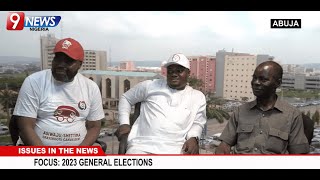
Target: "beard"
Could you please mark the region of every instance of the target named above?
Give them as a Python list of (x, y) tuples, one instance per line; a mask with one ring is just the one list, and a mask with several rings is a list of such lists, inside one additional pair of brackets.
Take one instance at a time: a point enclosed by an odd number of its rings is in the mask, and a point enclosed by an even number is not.
[(55, 79), (56, 80), (62, 82), (71, 82), (74, 78), (77, 73), (77, 71), (75, 72), (68, 71), (67, 69), (63, 68), (55, 68), (57, 69), (52, 69), (52, 74)]

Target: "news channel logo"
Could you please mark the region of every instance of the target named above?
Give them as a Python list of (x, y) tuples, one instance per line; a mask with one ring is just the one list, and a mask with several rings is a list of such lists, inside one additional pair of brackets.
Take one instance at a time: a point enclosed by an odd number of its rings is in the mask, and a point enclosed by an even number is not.
[(302, 24), (301, 23), (301, 19), (271, 19), (271, 28), (289, 28), (300, 29)]
[(49, 31), (49, 28), (56, 27), (59, 23), (61, 19), (61, 16), (25, 16), (25, 12), (9, 12), (7, 18), (7, 24), (6, 26), (7, 30), (12, 31), (20, 31), (24, 29), (25, 27), (30, 29), (30, 31)]

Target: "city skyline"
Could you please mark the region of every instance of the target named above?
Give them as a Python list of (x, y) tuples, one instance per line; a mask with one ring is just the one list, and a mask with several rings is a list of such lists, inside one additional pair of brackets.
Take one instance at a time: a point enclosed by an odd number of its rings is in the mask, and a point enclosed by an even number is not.
[[(204, 11), (110, 11), (106, 12), (100, 11), (96, 12), (92, 11), (87, 12), (73, 11), (52, 11), (44, 12), (38, 11), (32, 12), (24, 11), (25, 16), (62, 16), (59, 25), (46, 31), (30, 31), (28, 27), (21, 31), (7, 31), (6, 26), (8, 11), (0, 11), (0, 21), (4, 23), (0, 27), (0, 38), (2, 42), (0, 46), (0, 56), (13, 56), (40, 57), (40, 36), (52, 32), (57, 38), (72, 37), (82, 43), (84, 49), (107, 51), (109, 61), (111, 49), (111, 61), (124, 61), (128, 60), (137, 61), (164, 61), (173, 53), (183, 53), (187, 56), (200, 55), (214, 55), (218, 50), (222, 50), (255, 54), (266, 54), (274, 56), (276, 60), (284, 64), (316, 63), (320, 58), (317, 47), (320, 41), (320, 22), (316, 20), (320, 16), (320, 12), (268, 11), (264, 12), (246, 11), (220, 11), (216, 12)], [(301, 19), (302, 29), (270, 29), (270, 19), (292, 19)]]

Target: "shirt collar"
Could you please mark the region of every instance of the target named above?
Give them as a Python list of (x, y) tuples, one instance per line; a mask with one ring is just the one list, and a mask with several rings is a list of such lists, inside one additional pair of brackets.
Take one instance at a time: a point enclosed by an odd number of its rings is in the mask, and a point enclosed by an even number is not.
[[(285, 110), (286, 104), (278, 98), (277, 98), (276, 102), (274, 106), (274, 108), (275, 108), (282, 112)], [(257, 104), (257, 100), (256, 100), (249, 102), (249, 103), (248, 105), (250, 109), (251, 109), (255, 108)]]

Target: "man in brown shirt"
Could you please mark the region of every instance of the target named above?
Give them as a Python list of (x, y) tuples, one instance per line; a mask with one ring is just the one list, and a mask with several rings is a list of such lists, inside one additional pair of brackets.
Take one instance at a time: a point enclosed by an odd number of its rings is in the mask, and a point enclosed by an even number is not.
[(234, 146), (233, 153), (238, 154), (303, 154), (309, 152), (309, 145), (306, 137), (304, 133), (304, 129), (302, 115), (300, 111), (286, 102), (280, 100), (276, 94), (276, 90), (281, 84), (283, 71), (281, 66), (277, 63), (273, 61), (267, 61), (262, 63), (255, 69), (251, 83), (253, 92), (257, 98), (253, 101), (240, 106), (235, 110), (220, 137), (221, 143), (216, 149), (216, 154), (230, 154), (232, 145)]

